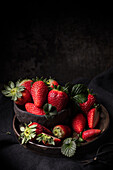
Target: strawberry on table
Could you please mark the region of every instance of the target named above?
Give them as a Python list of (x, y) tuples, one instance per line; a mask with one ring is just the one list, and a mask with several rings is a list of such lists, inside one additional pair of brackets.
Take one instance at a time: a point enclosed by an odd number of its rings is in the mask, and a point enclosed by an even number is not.
[(44, 108), (39, 108), (32, 103), (26, 103), (25, 106), (26, 111), (33, 114), (38, 115), (45, 115), (45, 113), (43, 109)]
[(88, 111), (89, 111), (96, 101), (96, 99), (94, 95), (90, 94), (88, 94), (88, 100), (86, 102), (82, 103), (79, 104), (82, 111), (87, 115)]
[(57, 111), (58, 112), (65, 108), (68, 102), (68, 95), (66, 93), (66, 91), (65, 93), (62, 89), (61, 91), (59, 84), (58, 87), (56, 89), (52, 89), (48, 94), (48, 103), (51, 104), (51, 105), (56, 107)]
[(86, 119), (83, 115), (82, 113), (79, 113), (73, 118), (72, 123), (72, 127), (75, 132), (79, 134), (80, 134), (80, 131), (81, 133), (84, 129), (86, 124)]
[(44, 145), (49, 146), (56, 145), (54, 146), (59, 146), (61, 143), (61, 139), (57, 138), (53, 136), (42, 132), (41, 135), (40, 133), (36, 139), (38, 142), (43, 142)]
[(35, 82), (34, 82), (31, 89), (31, 93), (35, 106), (40, 107), (42, 107), (46, 99), (48, 92), (48, 88), (44, 81), (40, 80), (39, 80)]
[(15, 103), (19, 105), (23, 105), (28, 102), (31, 102), (31, 96), (29, 92), (24, 86), (20, 86), (20, 84), (17, 80), (16, 85), (11, 81), (9, 82), (9, 86), (5, 86), (5, 90), (2, 90), (2, 93), (7, 97), (11, 97), (12, 101), (13, 99)]
[(91, 141), (92, 140), (101, 133), (101, 130), (99, 129), (91, 129), (84, 131), (82, 134), (82, 138), (87, 141)]
[(95, 128), (99, 121), (99, 115), (98, 106), (96, 106), (96, 107), (91, 109), (88, 113), (87, 116), (88, 124), (89, 128)]
[(71, 130), (69, 126), (65, 125), (57, 125), (53, 128), (53, 132), (54, 136), (55, 136), (61, 139), (68, 137), (71, 135)]

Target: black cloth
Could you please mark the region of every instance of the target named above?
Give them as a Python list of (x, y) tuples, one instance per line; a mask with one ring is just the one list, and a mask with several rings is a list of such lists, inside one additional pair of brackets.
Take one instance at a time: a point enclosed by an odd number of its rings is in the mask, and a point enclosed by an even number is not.
[[(81, 169), (90, 170), (103, 168), (108, 170), (113, 168), (113, 164), (112, 159), (110, 160), (108, 164), (104, 164), (97, 161), (96, 163), (90, 164), (86, 166), (79, 162), (80, 161), (78, 160), (91, 158), (96, 152), (96, 151), (101, 144), (108, 142), (113, 142), (113, 132), (112, 134), (113, 128), (113, 68), (110, 68), (110, 69), (98, 75), (93, 79), (90, 81), (87, 79), (83, 79), (75, 80), (75, 83), (83, 83), (87, 84), (89, 88), (94, 90), (94, 92), (97, 96), (98, 102), (103, 104), (105, 106), (109, 113), (110, 117), (110, 125), (108, 130), (102, 139), (101, 139), (96, 143), (90, 145), (86, 148), (84, 148), (84, 151), (80, 150), (78, 150), (78, 152), (75, 157), (71, 158), (63, 157), (64, 156), (58, 157), (51, 157), (44, 155), (40, 155), (25, 148), (19, 144), (17, 140), (13, 130), (12, 123), (14, 115), (13, 106), (13, 102), (9, 99), (0, 94), (0, 161), (1, 169), (9, 168), (13, 170), (66, 170)], [(7, 133), (11, 131), (11, 134)]]

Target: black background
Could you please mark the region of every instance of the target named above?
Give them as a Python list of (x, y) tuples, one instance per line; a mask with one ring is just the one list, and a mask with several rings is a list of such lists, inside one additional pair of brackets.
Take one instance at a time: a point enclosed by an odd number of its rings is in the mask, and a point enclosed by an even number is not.
[[(106, 107), (110, 115), (111, 121), (109, 133), (108, 132), (109, 138), (106, 138), (99, 143), (103, 144), (105, 141), (109, 142), (113, 141), (112, 137), (113, 103), (113, 85), (113, 67), (109, 72), (105, 72), (101, 75), (94, 78), (98, 74), (109, 69), (113, 64), (113, 28), (112, 9), (106, 5), (103, 9), (103, 3), (100, 7), (96, 4), (92, 3), (91, 6), (87, 7), (75, 4), (71, 4), (66, 3), (62, 6), (58, 2), (51, 5), (49, 7), (44, 3), (40, 6), (39, 4), (27, 3), (24, 5), (20, 1), (16, 4), (8, 3), (1, 5), (1, 15), (0, 25), (1, 29), (0, 34), (1, 49), (0, 60), (0, 83), (1, 87), (10, 80), (15, 81), (20, 78), (40, 76), (48, 77), (51, 76), (56, 78), (60, 82), (64, 83), (68, 81), (73, 81), (78, 82), (77, 79), (81, 77), (86, 78), (90, 81), (89, 87), (94, 89), (97, 94), (97, 100)], [(2, 167), (6, 168), (6, 166), (12, 169), (62, 169), (91, 169), (110, 168), (110, 164), (105, 165), (97, 162), (95, 165), (90, 165), (85, 168), (81, 164), (79, 165), (74, 159), (62, 158), (49, 158), (45, 156), (41, 156), (23, 148), (17, 141), (14, 134), (12, 126), (12, 122), (14, 114), (13, 107), (13, 102), (6, 98), (0, 93), (0, 124), (1, 128), (0, 139), (0, 162)], [(91, 158), (96, 151), (93, 147), (91, 147), (87, 153), (83, 155), (84, 159)], [(11, 135), (5, 133), (9, 131)], [(91, 149), (95, 150), (92, 153)], [(83, 83), (87, 83), (84, 80)], [(110, 162), (112, 164), (111, 157)]]
[(65, 6), (57, 3), (51, 4), (52, 6), (47, 5), (44, 3), (41, 5), (37, 3), (29, 3), (25, 4), (20, 3), (10, 4), (5, 4), (1, 6), (2, 10), (1, 15), (1, 29), (2, 27), (1, 36), (1, 53), (0, 70), (1, 76), (0, 83), (1, 85), (11, 80), (15, 81), (21, 78), (40, 76), (48, 77), (51, 76), (56, 79), (60, 82), (63, 83), (74, 80), (79, 77), (86, 77), (92, 79), (96, 75), (111, 67), (113, 64), (113, 29), (112, 10), (109, 8), (103, 8), (103, 6), (98, 7), (98, 4), (92, 4), (87, 8), (83, 5), (65, 3)]

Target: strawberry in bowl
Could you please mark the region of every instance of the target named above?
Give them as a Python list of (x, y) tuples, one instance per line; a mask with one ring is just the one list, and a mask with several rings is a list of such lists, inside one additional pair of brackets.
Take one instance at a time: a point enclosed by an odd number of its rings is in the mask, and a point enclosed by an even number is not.
[(9, 83), (9, 86), (5, 86), (5, 90), (2, 91), (3, 94), (8, 97), (11, 97), (12, 100), (14, 100), (14, 111), (20, 123), (29, 123), (30, 121), (39, 123), (48, 127), (52, 127), (58, 124), (58, 123), (62, 124), (67, 122), (69, 120), (70, 114), (70, 110), (68, 106), (68, 94), (65, 92), (63, 87), (59, 85), (58, 84), (55, 80), (49, 80), (50, 83), (48, 84), (48, 80), (46, 79), (40, 78), (42, 79), (36, 78), (35, 81), (34, 81), (30, 79), (25, 79), (16, 83), (16, 85), (12, 82)]

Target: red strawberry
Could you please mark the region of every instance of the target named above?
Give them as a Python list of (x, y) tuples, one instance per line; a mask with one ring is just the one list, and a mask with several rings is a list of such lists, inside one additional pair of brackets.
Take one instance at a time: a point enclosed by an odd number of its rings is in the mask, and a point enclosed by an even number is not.
[(86, 120), (82, 113), (79, 113), (73, 118), (72, 123), (72, 127), (75, 132), (78, 133), (78, 134), (84, 130), (86, 124)]
[(43, 109), (41, 108), (39, 108), (32, 103), (26, 103), (25, 106), (27, 112), (37, 115), (45, 115), (45, 113)]
[(51, 105), (56, 107), (57, 111), (58, 112), (65, 108), (68, 102), (68, 95), (64, 92), (56, 89), (52, 89), (48, 94), (48, 103), (51, 104)]
[(35, 83), (33, 84), (31, 89), (31, 93), (34, 103), (37, 107), (42, 107), (46, 99), (48, 92), (48, 88), (46, 84), (42, 81), (38, 80), (40, 81), (33, 82)]
[(53, 132), (54, 136), (55, 136), (61, 139), (68, 137), (71, 135), (71, 130), (69, 126), (63, 125), (57, 125), (53, 128)]
[(30, 128), (34, 126), (35, 125), (37, 126), (35, 128), (37, 129), (35, 131), (37, 135), (43, 132), (43, 128), (42, 125), (38, 124), (40, 123), (35, 122), (31, 123), (28, 125)]
[(30, 79), (26, 79), (22, 80), (19, 84), (20, 86), (24, 86), (30, 93), (31, 91), (31, 83), (34, 82)]
[(23, 105), (28, 102), (31, 102), (31, 96), (28, 90), (26, 89), (20, 93), (23, 95), (19, 98), (18, 97), (16, 101), (14, 102), (19, 105)]
[(53, 135), (53, 134), (49, 129), (44, 126), (42, 126), (43, 130), (43, 132), (48, 134)]
[(31, 96), (28, 90), (27, 89), (26, 90), (24, 86), (20, 86), (19, 82), (16, 83), (16, 86), (11, 80), (9, 83), (9, 86), (5, 86), (5, 90), (2, 91), (3, 94), (7, 97), (11, 97), (12, 101), (13, 99), (15, 103), (19, 105), (23, 105), (28, 102), (31, 102)]
[(96, 97), (95, 99), (94, 95), (90, 94), (88, 96), (88, 100), (86, 102), (82, 103), (79, 104), (82, 111), (87, 115), (88, 111), (90, 110), (91, 106), (93, 106), (96, 101)]
[(99, 112), (97, 108), (98, 107), (96, 107), (92, 109), (88, 112), (87, 116), (88, 124), (89, 128), (95, 128), (98, 123), (99, 119)]
[(59, 85), (57, 81), (53, 79), (49, 79), (47, 83), (51, 88), (54, 88), (55, 84), (57, 87)]
[(87, 141), (91, 141), (92, 140), (101, 133), (101, 130), (99, 129), (91, 129), (84, 131), (82, 134), (82, 138)]
[(49, 146), (53, 145), (58, 146), (61, 144), (61, 139), (55, 137), (45, 133), (42, 133), (35, 139), (40, 142), (42, 141), (44, 145)]

